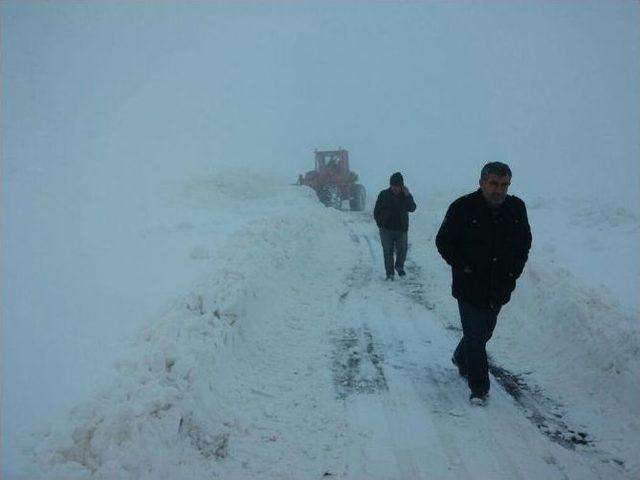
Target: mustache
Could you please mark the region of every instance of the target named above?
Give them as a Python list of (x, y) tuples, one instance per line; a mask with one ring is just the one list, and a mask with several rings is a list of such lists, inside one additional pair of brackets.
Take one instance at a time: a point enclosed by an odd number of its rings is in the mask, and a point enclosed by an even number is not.
[(492, 194), (489, 196), (489, 200), (493, 203), (502, 203), (506, 198), (506, 193), (503, 194), (499, 193), (494, 193), (496, 194)]

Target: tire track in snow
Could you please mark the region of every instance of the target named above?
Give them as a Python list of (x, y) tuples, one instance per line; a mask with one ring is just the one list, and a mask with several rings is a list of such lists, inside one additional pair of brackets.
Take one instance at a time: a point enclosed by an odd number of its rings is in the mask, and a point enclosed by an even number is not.
[[(441, 448), (445, 455), (449, 465), (453, 465), (457, 471), (456, 478), (461, 474), (468, 478), (473, 477), (461, 460), (462, 454), (453, 440), (450, 431), (439, 422), (435, 421), (429, 415), (422, 415), (422, 421), (437, 431), (437, 436), (440, 442)], [(398, 407), (387, 390), (383, 396), (386, 417), (390, 431), (394, 431), (400, 423), (398, 412)], [(413, 456), (407, 456), (406, 450), (401, 450), (399, 457), (405, 457), (402, 461), (411, 466), (408, 472), (404, 472), (403, 478), (422, 478), (419, 468)], [(368, 234), (360, 235), (365, 239), (370, 255), (368, 259), (371, 265), (371, 270), (375, 269), (376, 263), (382, 266), (383, 258), (379, 250), (374, 250), (372, 246), (373, 241)], [(420, 398), (415, 388), (416, 381), (407, 382), (411, 389), (404, 395), (411, 395)], [(393, 323), (389, 325), (391, 339), (403, 338), (395, 330)], [(404, 353), (405, 347), (401, 339), (393, 343), (401, 347), (390, 350)], [(401, 370), (406, 369), (406, 360), (401, 357), (395, 367)], [(394, 444), (405, 442), (407, 435), (396, 436)], [(420, 334), (415, 330), (414, 334)]]
[[(380, 455), (388, 455), (390, 449), (394, 458), (392, 471), (386, 466), (386, 473), (376, 469), (370, 470), (368, 465), (372, 460), (363, 449), (358, 453), (364, 458), (358, 464), (363, 471), (358, 473), (369, 478), (390, 478), (417, 479), (424, 478), (414, 451), (403, 447), (408, 434), (402, 427), (406, 420), (399, 418), (399, 410), (394, 396), (390, 394), (385, 369), (387, 346), (381, 344), (376, 340), (377, 334), (367, 324), (367, 309), (361, 306), (367, 305), (367, 298), (362, 298), (362, 294), (370, 289), (373, 278), (373, 261), (375, 253), (370, 236), (356, 233), (352, 230), (350, 235), (353, 242), (361, 247), (361, 257), (359, 263), (354, 267), (350, 290), (341, 296), (341, 302), (346, 305), (348, 294), (355, 290), (358, 296), (344, 308), (355, 308), (356, 312), (346, 316), (346, 326), (338, 328), (334, 335), (334, 384), (338, 398), (344, 402), (352, 420), (359, 417), (359, 412), (363, 411), (376, 412), (366, 418), (376, 418), (374, 426), (368, 425), (370, 435), (392, 440), (390, 446), (387, 442), (375, 444), (372, 449), (388, 450)], [(368, 419), (362, 419), (359, 423), (368, 424)]]
[[(414, 382), (404, 379), (394, 384), (392, 389), (388, 388), (366, 391), (353, 391), (352, 395), (365, 394), (377, 394), (378, 399), (369, 399), (368, 402), (377, 402), (377, 411), (384, 416), (384, 426), (378, 425), (378, 433), (385, 436), (379, 440), (385, 442), (386, 448), (393, 451), (397, 474), (388, 478), (409, 479), (431, 478), (422, 460), (425, 456), (438, 463), (434, 469), (445, 469), (437, 476), (450, 475), (446, 478), (469, 478), (473, 477), (462, 460), (463, 456), (446, 425), (434, 420), (434, 416), (421, 406), (416, 409), (415, 405), (422, 405), (419, 396), (415, 390)], [(379, 278), (381, 286), (376, 283), (372, 284), (372, 272), (378, 263), (382, 264), (382, 257), (372, 246), (374, 242), (368, 234), (351, 232), (351, 239), (361, 246), (367, 245), (366, 252), (363, 246), (361, 264), (354, 268), (354, 276), (366, 269), (368, 277), (364, 282), (355, 281), (354, 286), (367, 288), (357, 293), (352, 305), (365, 305), (394, 292), (389, 292), (390, 284), (384, 282), (383, 277)], [(400, 336), (395, 334), (386, 334), (376, 331), (374, 336), (390, 340), (385, 344), (379, 343), (375, 350), (383, 351), (381, 369), (390, 371), (391, 379), (395, 380), (400, 377), (392, 370), (407, 370), (406, 360), (403, 356), (404, 346)], [(424, 426), (429, 432), (436, 431), (438, 441), (435, 445), (423, 445), (416, 430), (417, 425)], [(362, 307), (358, 318), (366, 317), (370, 313), (367, 307)], [(378, 471), (373, 471), (370, 478), (387, 478)], [(369, 344), (373, 344), (374, 333), (369, 334)], [(410, 399), (411, 408), (407, 409), (405, 405), (407, 399)], [(372, 328), (366, 325), (366, 332), (372, 332)], [(351, 401), (365, 403), (363, 398)], [(426, 453), (428, 447), (432, 452)], [(368, 266), (363, 269), (362, 264)]]
[[(625, 470), (624, 462), (608, 453), (597, 448), (595, 441), (584, 428), (572, 427), (565, 421), (566, 409), (562, 404), (549, 396), (537, 386), (528, 384), (523, 375), (516, 374), (498, 364), (496, 360), (489, 355), (489, 370), (492, 377), (514, 401), (527, 419), (543, 434), (553, 442), (571, 451), (579, 451), (599, 457), (602, 463), (610, 463), (618, 466), (622, 474)], [(406, 269), (412, 276), (411, 289), (404, 293), (412, 300), (430, 310), (434, 310), (434, 306), (428, 299), (428, 295), (421, 280), (422, 276), (422, 270), (420, 266), (415, 264), (409, 264)], [(463, 331), (459, 328), (451, 328), (458, 333)]]
[[(402, 336), (394, 327), (393, 312), (386, 312), (386, 317), (391, 320), (386, 326), (386, 331), (377, 330), (376, 335), (389, 341), (380, 349), (389, 354), (395, 353), (395, 365), (390, 364), (391, 357), (384, 362), (384, 368), (394, 368), (398, 372), (390, 377), (390, 381), (396, 380), (391, 387), (379, 392), (381, 408), (385, 418), (388, 446), (393, 450), (399, 474), (398, 478), (408, 478), (412, 479), (429, 478), (424, 462), (418, 460), (426, 455), (418, 446), (419, 439), (415, 433), (409, 434), (406, 425), (422, 425), (430, 432), (435, 432), (436, 442), (428, 447), (438, 453), (432, 457), (439, 458), (439, 465), (431, 468), (446, 469), (437, 476), (447, 475), (447, 478), (475, 478), (464, 461), (464, 450), (455, 437), (446, 417), (464, 417), (459, 412), (466, 407), (459, 402), (466, 400), (466, 395), (461, 388), (459, 397), (454, 401), (447, 391), (448, 384), (444, 388), (430, 376), (423, 372), (416, 374), (417, 364), (408, 363), (401, 338), (408, 337), (420, 338), (424, 336), (422, 332), (403, 323), (406, 330)], [(356, 300), (365, 303), (384, 298), (389, 295), (398, 296), (396, 284), (384, 283), (381, 277), (381, 287), (377, 284), (369, 285), (369, 298), (365, 297)], [(524, 478), (520, 471), (507, 457), (493, 459), (501, 472), (508, 472), (506, 478)], [(371, 263), (378, 262), (382, 265), (382, 257), (369, 249), (370, 256), (366, 259)], [(421, 396), (416, 388), (418, 384), (431, 390), (429, 397)], [(406, 412), (407, 408), (400, 399), (410, 399), (411, 418)], [(371, 240), (366, 234), (361, 236), (367, 239), (359, 244), (372, 245)], [(450, 409), (450, 404), (459, 405), (457, 409)], [(367, 308), (363, 308), (362, 316), (367, 315)], [(416, 410), (416, 403), (422, 406)], [(446, 372), (455, 380), (450, 371)], [(380, 309), (385, 310), (384, 303)], [(427, 405), (426, 410), (422, 405)]]
[[(552, 448), (546, 447), (541, 438), (528, 437), (525, 419), (535, 423), (526, 414), (519, 418), (508, 414), (487, 415), (488, 411), (470, 411), (466, 398), (466, 385), (452, 368), (419, 368), (417, 363), (408, 361), (408, 355), (391, 344), (402, 343), (402, 338), (423, 339), (424, 331), (411, 315), (407, 315), (413, 322), (409, 331), (396, 332), (393, 320), (386, 325), (367, 322), (366, 327), (371, 336), (370, 343), (377, 344), (383, 361), (379, 364), (386, 379), (388, 388), (363, 392), (354, 391), (343, 398), (347, 402), (360, 401), (357, 397), (364, 395), (377, 395), (385, 418), (387, 433), (401, 476), (388, 478), (421, 478), (424, 465), (414, 451), (400, 446), (414, 439), (402, 426), (408, 424), (401, 412), (404, 407), (397, 394), (417, 398), (427, 409), (419, 413), (422, 424), (436, 431), (440, 449), (449, 468), (443, 478), (473, 478), (463, 455), (465, 443), (461, 443), (450, 427), (472, 421), (481, 423), (497, 448), (488, 451), (493, 463), (490, 467), (500, 472), (501, 478), (530, 478), (531, 460), (525, 460), (532, 452), (536, 453), (536, 469), (543, 471), (551, 478), (571, 478), (565, 466), (569, 460), (570, 471), (584, 471), (585, 467), (581, 461), (571, 466), (571, 458), (554, 452)], [(341, 298), (344, 308), (352, 308), (358, 302), (370, 304), (386, 296), (401, 295), (411, 300), (409, 307), (432, 311), (436, 308), (428, 299), (418, 266), (408, 264), (409, 277), (393, 284), (384, 283), (382, 273), (378, 283), (374, 271), (383, 271), (381, 254), (374, 249), (370, 221), (364, 222), (351, 222), (351, 239), (362, 248), (359, 264), (354, 267), (351, 287)], [(514, 382), (514, 376), (492, 364), (492, 375), (504, 389), (495, 389), (493, 402), (506, 405), (513, 404), (512, 399), (518, 407), (514, 412), (525, 412), (515, 393), (523, 390), (522, 383), (509, 384), (507, 378)], [(496, 453), (507, 451), (512, 445), (504, 443), (500, 436), (505, 432), (521, 432), (520, 439), (523, 456), (513, 461), (507, 456)], [(349, 320), (358, 326), (358, 319), (371, 314), (371, 309), (362, 306), (362, 311)], [(574, 449), (565, 444), (564, 448), (575, 455)], [(401, 380), (406, 376), (412, 378), (408, 383)], [(601, 474), (587, 467), (598, 478)], [(375, 338), (382, 338), (388, 342), (376, 342)], [(445, 358), (451, 352), (443, 352)]]

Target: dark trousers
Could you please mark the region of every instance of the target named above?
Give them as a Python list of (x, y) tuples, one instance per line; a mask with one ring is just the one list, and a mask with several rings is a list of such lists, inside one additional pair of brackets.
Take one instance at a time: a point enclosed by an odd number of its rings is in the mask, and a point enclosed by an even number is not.
[(454, 352), (454, 357), (462, 373), (466, 371), (469, 387), (474, 394), (482, 395), (488, 393), (490, 386), (486, 348), (486, 344), (491, 337), (496, 325), (497, 317), (501, 307), (488, 309), (476, 307), (466, 302), (458, 300), (459, 309), (463, 332), (463, 336)]
[[(399, 270), (403, 270), (406, 257), (408, 244), (407, 239), (408, 237), (407, 232), (380, 228), (380, 235), (383, 251), (386, 275), (390, 276), (394, 275), (394, 267)], [(394, 250), (395, 252), (395, 265), (394, 262)]]

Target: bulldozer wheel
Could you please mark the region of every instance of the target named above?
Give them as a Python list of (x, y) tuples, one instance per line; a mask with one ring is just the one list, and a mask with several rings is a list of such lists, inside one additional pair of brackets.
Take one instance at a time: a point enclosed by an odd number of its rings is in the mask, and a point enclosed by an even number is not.
[(351, 210), (356, 211), (360, 211), (364, 210), (366, 197), (366, 191), (363, 185), (359, 184), (355, 184), (353, 188), (353, 195), (350, 201), (350, 206)]
[(333, 185), (328, 185), (323, 187), (318, 191), (318, 195), (319, 199), (325, 206), (340, 209), (342, 203), (337, 186)]

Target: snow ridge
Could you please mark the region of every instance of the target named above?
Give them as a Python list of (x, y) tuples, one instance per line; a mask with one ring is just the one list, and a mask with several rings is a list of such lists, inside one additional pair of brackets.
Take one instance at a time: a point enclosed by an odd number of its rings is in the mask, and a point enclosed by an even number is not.
[[(127, 358), (117, 364), (117, 382), (88, 401), (72, 409), (68, 416), (35, 437), (30, 453), (47, 478), (84, 479), (181, 479), (206, 478), (225, 469), (250, 471), (251, 465), (235, 465), (232, 459), (221, 463), (236, 448), (249, 448), (253, 441), (279, 443), (276, 449), (283, 458), (298, 459), (306, 453), (289, 453), (305, 447), (305, 430), (311, 428), (317, 433), (327, 429), (327, 453), (335, 443), (333, 436), (338, 429), (329, 419), (333, 414), (318, 408), (317, 402), (324, 392), (331, 392), (331, 377), (316, 374), (308, 396), (290, 399), (293, 407), (287, 405), (287, 392), (297, 395), (288, 383), (301, 381), (304, 369), (300, 362), (317, 360), (318, 340), (326, 327), (316, 320), (324, 315), (322, 311), (304, 315), (316, 296), (326, 296), (328, 310), (335, 307), (339, 292), (344, 286), (352, 248), (332, 244), (333, 232), (344, 227), (337, 211), (314, 207), (318, 200), (306, 190), (291, 187), (274, 190), (263, 198), (269, 205), (267, 215), (235, 234), (220, 253), (215, 274), (179, 301), (159, 320), (146, 326)], [(264, 398), (265, 402), (295, 409), (297, 414), (287, 419), (290, 423), (306, 417), (309, 425), (297, 427), (301, 437), (279, 442), (278, 428), (266, 435), (252, 430), (254, 412), (242, 411), (243, 398), (248, 395)], [(292, 370), (278, 366), (284, 372), (281, 384), (260, 385), (260, 368), (275, 368), (274, 358), (287, 363)], [(275, 417), (274, 425), (287, 424), (286, 412), (275, 406), (268, 416)], [(236, 372), (256, 371), (256, 378), (239, 378)], [(305, 344), (290, 336), (305, 328)], [(305, 207), (298, 210), (287, 208), (293, 202)], [(243, 198), (235, 197), (238, 207), (243, 207)], [(276, 467), (288, 471), (285, 461)], [(239, 370), (236, 363), (250, 366)], [(315, 218), (303, 216), (311, 210)], [(311, 381), (310, 372), (304, 378)]]

